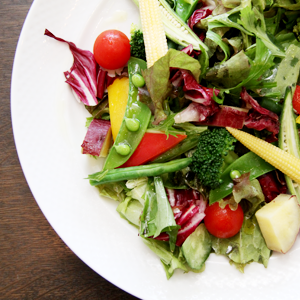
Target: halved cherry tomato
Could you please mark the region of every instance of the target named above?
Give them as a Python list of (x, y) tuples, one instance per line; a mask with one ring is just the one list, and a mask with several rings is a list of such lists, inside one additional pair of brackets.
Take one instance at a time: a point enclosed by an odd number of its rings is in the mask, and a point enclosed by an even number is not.
[(128, 61), (130, 57), (130, 42), (127, 36), (123, 32), (116, 30), (106, 30), (99, 35), (96, 40), (94, 44), (94, 56), (98, 64), (104, 68), (110, 70), (114, 70), (125, 66)]
[(226, 205), (224, 209), (220, 207), (218, 202), (206, 207), (205, 213), (206, 215), (204, 219), (204, 222), (207, 229), (211, 234), (219, 238), (229, 238), (235, 235), (239, 232), (241, 228), (243, 223), (244, 215), (243, 210), (239, 204), (237, 210), (234, 211), (230, 209), (229, 205)]
[(297, 85), (294, 93), (292, 102), (294, 110), (299, 114), (300, 114), (300, 86)]

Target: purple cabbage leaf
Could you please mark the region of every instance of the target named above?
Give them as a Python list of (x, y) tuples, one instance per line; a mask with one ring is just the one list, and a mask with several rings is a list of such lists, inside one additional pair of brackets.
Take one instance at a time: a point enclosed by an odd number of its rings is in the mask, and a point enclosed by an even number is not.
[(50, 32), (50, 31), (46, 29), (44, 34), (59, 41), (64, 42), (68, 44), (74, 58), (74, 62), (70, 70), (65, 72), (64, 73), (67, 82), (71, 87), (76, 99), (81, 102), (88, 106), (94, 106), (98, 104), (97, 95), (97, 64), (94, 57), (93, 53), (87, 50), (82, 50), (76, 47), (77, 46), (73, 43), (57, 37)]

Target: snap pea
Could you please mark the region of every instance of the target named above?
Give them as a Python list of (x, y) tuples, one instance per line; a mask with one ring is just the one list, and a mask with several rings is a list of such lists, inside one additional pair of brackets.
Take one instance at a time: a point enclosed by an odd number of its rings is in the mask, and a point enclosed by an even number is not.
[(209, 201), (210, 205), (222, 199), (232, 193), (233, 188), (234, 184), (230, 176), (232, 170), (238, 171), (242, 174), (245, 173), (250, 172), (250, 180), (254, 179), (258, 177), (275, 169), (274, 167), (258, 156), (252, 152), (248, 152), (236, 160), (225, 169), (221, 176), (222, 183), (219, 188), (210, 191), (209, 196)]
[(145, 85), (145, 81), (142, 75), (137, 73), (133, 75), (132, 78), (132, 82), (135, 86), (135, 87), (139, 88), (137, 87), (143, 87)]
[(176, 6), (175, 10), (178, 16), (185, 22), (187, 21), (195, 9), (196, 5), (198, 4), (199, 0), (188, 0), (190, 1), (184, 0), (177, 0), (176, 2)]
[(280, 101), (277, 101), (271, 98), (264, 98), (260, 101), (260, 105), (265, 108), (279, 115), (280, 115), (283, 108), (283, 105), (278, 102)]
[[(136, 74), (141, 73), (141, 70), (146, 69), (146, 62), (142, 60), (137, 58), (131, 57), (128, 63), (129, 83), (129, 92), (127, 105), (121, 127), (107, 158), (104, 165), (104, 170), (113, 169), (118, 167), (125, 163), (133, 153), (142, 139), (150, 121), (151, 113), (150, 109), (144, 104), (138, 100), (138, 88), (133, 84), (132, 79), (133, 75)], [(126, 119), (134, 119), (139, 122), (139, 128), (135, 131), (130, 130), (126, 125)], [(117, 152), (116, 146), (121, 144), (126, 144), (130, 147), (130, 151), (127, 155), (123, 155)]]
[(232, 179), (236, 179), (240, 177), (241, 175), (241, 173), (237, 170), (232, 170), (230, 173), (231, 180)]
[(118, 154), (125, 156), (129, 154), (130, 152), (130, 146), (126, 144), (118, 144), (120, 145), (116, 145), (115, 148)]
[(140, 124), (138, 120), (133, 118), (125, 118), (125, 120), (126, 126), (129, 131), (136, 131), (140, 128)]
[(192, 159), (190, 158), (182, 158), (184, 159), (173, 160), (169, 162), (165, 163), (159, 163), (155, 164), (124, 168), (114, 169), (110, 170), (106, 170), (89, 175), (88, 178), (92, 186), (96, 186), (101, 184), (139, 178), (141, 177), (158, 176), (166, 173), (175, 172), (180, 170), (186, 167), (191, 163)]

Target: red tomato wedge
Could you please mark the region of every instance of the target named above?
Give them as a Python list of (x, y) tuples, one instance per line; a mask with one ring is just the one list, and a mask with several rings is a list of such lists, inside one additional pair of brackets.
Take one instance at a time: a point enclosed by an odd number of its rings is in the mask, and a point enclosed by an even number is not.
[(292, 104), (295, 111), (299, 114), (300, 114), (300, 86), (297, 85), (293, 96)]
[(121, 168), (126, 167), (138, 166), (154, 159), (163, 153), (172, 148), (188, 136), (184, 134), (178, 134), (177, 137), (171, 135), (170, 134), (168, 138), (165, 133), (158, 133), (146, 132), (137, 148), (130, 158), (129, 158), (127, 162), (120, 166)]

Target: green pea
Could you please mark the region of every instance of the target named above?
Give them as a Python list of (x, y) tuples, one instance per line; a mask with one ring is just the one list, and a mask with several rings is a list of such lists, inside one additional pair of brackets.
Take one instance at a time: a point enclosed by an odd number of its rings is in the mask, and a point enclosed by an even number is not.
[(118, 144), (120, 145), (116, 145), (115, 148), (117, 153), (123, 156), (125, 156), (129, 154), (131, 150), (130, 146), (126, 144)]
[(240, 177), (241, 175), (241, 173), (237, 170), (232, 170), (230, 173), (231, 180), (232, 179), (236, 179)]
[(126, 118), (125, 121), (126, 126), (128, 130), (133, 132), (137, 131), (140, 127), (140, 123), (139, 120), (132, 118)]
[(138, 88), (139, 87), (143, 87), (145, 85), (145, 81), (142, 75), (141, 75), (137, 73), (133, 75), (132, 78), (132, 82), (134, 85), (134, 86)]

